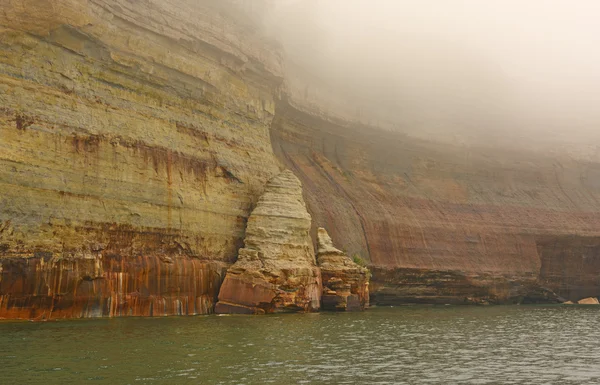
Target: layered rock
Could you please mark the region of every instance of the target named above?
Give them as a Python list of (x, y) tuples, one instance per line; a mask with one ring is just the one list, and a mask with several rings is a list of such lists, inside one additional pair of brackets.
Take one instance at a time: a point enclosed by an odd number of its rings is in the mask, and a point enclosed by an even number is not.
[(600, 183), (600, 163), (592, 160), (582, 161), (556, 154), (479, 147), (467, 147), (412, 138), (396, 132), (379, 130), (332, 117), (321, 110), (314, 110), (293, 100), (281, 100), (270, 133), (277, 157), (298, 175), (305, 187), (305, 196), (314, 222), (327, 227), (340, 246), (351, 255), (358, 254), (367, 258), (372, 275), (370, 289), (373, 302), (384, 304), (419, 303), (519, 303), (544, 287), (569, 300), (600, 294), (600, 285), (596, 278), (600, 273)]
[(31, 258), (13, 258), (3, 260), (0, 272), (0, 312), (0, 319), (29, 319), (40, 320), (74, 318), (132, 316), (156, 316), (210, 314), (213, 310), (226, 267), (222, 262), (204, 261), (183, 256), (175, 257), (145, 257), (127, 258), (115, 256), (102, 256), (99, 252), (84, 258), (57, 258), (41, 253)]
[(296, 176), (289, 170), (283, 172), (269, 181), (264, 192), (248, 220), (244, 242), (245, 246), (239, 250), (238, 259), (228, 270), (220, 291), (216, 308), (216, 313), (242, 313), (257, 314), (277, 312), (298, 311), (302, 312), (313, 311), (320, 309), (321, 283), (320, 271), (316, 265), (312, 241), (310, 236), (311, 220), (302, 196), (302, 185)]
[[(219, 276), (220, 268), (210, 267), (214, 261), (232, 263), (242, 242), (246, 220), (262, 186), (278, 171), (271, 147), (268, 130), (274, 114), (274, 90), (281, 81), (280, 53), (260, 37), (255, 24), (230, 1), (156, 0), (133, 2), (125, 0), (38, 0), (16, 1), (1, 1), (0, 22), (0, 263), (3, 267), (0, 318), (26, 314), (35, 307), (37, 313), (57, 315), (58, 306), (70, 315), (147, 315), (149, 311), (111, 311), (83, 310), (81, 303), (107, 303), (114, 296), (144, 296), (156, 302), (153, 314), (179, 314), (178, 305), (158, 311), (159, 301), (174, 302), (170, 292), (189, 293), (188, 303), (195, 303), (196, 298), (214, 298), (219, 288), (198, 284), (196, 279)], [(89, 262), (94, 257), (111, 266), (93, 280), (79, 279), (76, 271)], [(212, 312), (212, 301), (188, 313)], [(71, 283), (59, 289), (54, 284), (68, 276)], [(46, 259), (43, 276), (37, 272), (42, 256)], [(128, 283), (119, 292), (118, 279)]]
[(369, 304), (369, 283), (370, 273), (368, 269), (359, 265), (352, 260), (342, 251), (334, 247), (333, 243), (327, 231), (323, 228), (318, 228), (317, 233), (317, 262), (320, 267), (323, 285), (322, 306), (323, 310), (350, 311), (364, 310)]
[[(600, 165), (599, 158), (441, 143), (435, 137), (416, 139), (393, 131), (398, 125), (391, 116), (374, 112), (373, 105), (347, 103), (343, 94), (326, 92), (322, 79), (283, 74), (281, 48), (261, 38), (260, 29), (240, 4), (260, 13), (257, 3), (228, 0), (152, 0), (141, 2), (122, 0), (3, 0), (0, 15), (0, 317), (61, 317), (203, 313), (211, 312), (223, 266), (234, 262), (243, 241), (247, 219), (265, 183), (278, 172), (280, 162), (295, 172), (305, 187), (305, 197), (314, 222), (329, 228), (339, 247), (368, 259), (372, 274), (370, 291), (376, 303), (491, 303), (553, 300), (552, 291), (571, 300), (600, 295)], [(273, 290), (268, 284), (260, 299), (246, 277), (238, 286), (252, 312), (268, 310)], [(309, 283), (316, 276), (311, 267), (300, 275)], [(292, 288), (283, 303), (296, 303)], [(292, 307), (303, 309), (312, 307), (300, 301)], [(271, 280), (258, 274), (258, 283)]]
[(600, 236), (570, 235), (556, 235), (537, 236), (536, 241), (541, 261), (540, 282), (565, 297), (573, 301), (583, 298), (600, 296), (600, 283), (598, 279), (600, 272)]

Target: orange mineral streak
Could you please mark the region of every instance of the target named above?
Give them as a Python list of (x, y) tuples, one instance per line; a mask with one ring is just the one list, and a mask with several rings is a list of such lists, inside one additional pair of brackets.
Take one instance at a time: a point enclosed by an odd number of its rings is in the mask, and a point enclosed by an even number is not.
[(167, 258), (140, 256), (129, 259), (113, 256), (106, 256), (90, 259), (58, 259), (39, 257), (26, 259), (18, 258), (3, 261), (0, 286), (0, 319), (22, 319), (45, 320), (51, 319), (131, 316), (160, 316), (208, 314), (212, 313), (221, 282), (224, 267), (221, 263), (203, 261), (187, 257)]

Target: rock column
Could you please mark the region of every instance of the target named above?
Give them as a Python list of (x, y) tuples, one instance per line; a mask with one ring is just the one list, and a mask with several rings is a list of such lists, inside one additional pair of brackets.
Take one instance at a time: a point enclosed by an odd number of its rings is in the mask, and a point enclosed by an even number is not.
[(353, 261), (342, 251), (334, 247), (331, 239), (327, 232), (324, 228), (318, 228), (318, 250), (317, 257), (323, 280), (323, 287), (322, 306), (324, 310), (345, 311), (356, 311), (363, 310), (369, 306), (369, 283), (370, 273), (368, 269), (359, 265)]
[(238, 260), (228, 270), (219, 294), (216, 313), (225, 313), (260, 314), (278, 312), (306, 312), (319, 310), (322, 287), (320, 271), (316, 264), (314, 252), (310, 235), (311, 219), (302, 196), (302, 185), (296, 176), (290, 171), (285, 171), (268, 182), (264, 192), (248, 220), (245, 241), (245, 247), (239, 250)]

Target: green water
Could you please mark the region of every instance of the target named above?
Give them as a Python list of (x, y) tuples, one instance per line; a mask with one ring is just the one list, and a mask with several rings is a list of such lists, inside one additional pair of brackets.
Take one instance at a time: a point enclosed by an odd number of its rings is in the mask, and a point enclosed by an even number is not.
[(376, 308), (363, 313), (256, 316), (212, 316), (150, 319), (134, 318), (32, 323), (0, 323), (0, 384), (348, 384), (575, 384), (600, 383), (600, 307), (567, 306), (461, 307), (412, 307)]

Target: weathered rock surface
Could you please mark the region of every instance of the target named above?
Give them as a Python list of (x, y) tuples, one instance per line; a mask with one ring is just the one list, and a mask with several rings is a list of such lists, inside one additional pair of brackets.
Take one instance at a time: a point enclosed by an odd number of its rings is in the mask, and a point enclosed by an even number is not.
[(587, 298), (581, 299), (578, 301), (577, 302), (578, 304), (591, 305), (599, 305), (600, 303), (598, 300), (598, 298), (593, 297), (589, 297)]
[[(551, 288), (562, 296), (573, 301), (583, 298), (600, 296), (600, 283), (598, 279), (600, 275), (600, 236), (595, 236), (579, 234), (555, 234), (535, 237), (539, 255), (542, 262), (540, 273), (540, 282), (544, 285)], [(595, 223), (591, 221), (587, 223), (592, 229)]]
[(2, 260), (0, 285), (0, 319), (30, 319), (41, 320), (67, 318), (138, 316), (193, 315), (212, 313), (226, 267), (223, 263), (212, 261), (202, 261), (182, 256), (171, 258), (147, 257), (127, 258), (115, 256), (103, 256), (99, 253), (83, 258), (55, 258), (42, 253), (32, 258), (14, 258)]
[(369, 283), (370, 273), (368, 269), (359, 265), (352, 260), (342, 251), (334, 247), (333, 243), (325, 228), (318, 228), (317, 233), (317, 263), (321, 270), (323, 286), (322, 306), (323, 310), (350, 311), (364, 310), (369, 304)]
[(302, 196), (302, 185), (296, 176), (289, 170), (283, 172), (269, 181), (248, 221), (244, 248), (240, 249), (237, 260), (228, 270), (219, 294), (216, 313), (265, 313), (291, 311), (314, 311), (320, 309), (320, 299), (322, 286), (320, 272), (316, 265), (312, 241), (310, 236), (311, 220)]
[[(241, 4), (257, 9), (261, 1), (205, 0), (152, 0), (141, 2), (122, 0), (2, 0), (0, 4), (0, 317), (10, 318), (172, 314), (185, 313), (179, 304), (188, 301), (188, 314), (211, 312), (223, 266), (233, 263), (243, 242), (246, 221), (266, 182), (278, 173), (281, 162), (295, 172), (304, 185), (307, 205), (315, 222), (329, 229), (340, 248), (367, 258), (372, 275), (370, 287), (372, 303), (489, 303), (542, 301), (550, 291), (571, 300), (600, 295), (600, 163), (598, 156), (589, 159), (562, 154), (458, 145), (413, 138), (392, 131), (396, 124), (388, 119), (378, 128), (381, 115), (364, 110), (373, 106), (348, 104), (339, 93), (329, 93), (318, 78), (309, 84), (284, 72), (280, 47), (265, 40)], [(268, 304), (273, 291), (268, 286), (262, 295), (245, 279), (233, 290), (255, 312), (257, 299)], [(92, 275), (91, 265), (102, 267)]]
[(372, 302), (384, 304), (419, 303), (470, 303), (481, 300), (491, 303), (517, 303), (542, 286), (569, 300), (600, 294), (600, 184), (600, 163), (596, 160), (578, 160), (558, 154), (528, 152), (495, 148), (467, 147), (412, 138), (395, 132), (378, 130), (331, 117), (322, 104), (320, 111), (294, 100), (282, 100), (276, 107), (277, 112), (271, 130), (273, 148), (278, 158), (299, 176), (305, 188), (305, 197), (314, 222), (329, 229), (340, 247), (352, 255), (356, 253), (365, 257), (372, 274), (370, 289)]
[[(0, 4), (0, 262), (3, 266), (0, 318), (29, 313), (34, 306), (37, 313), (58, 315), (57, 307), (64, 309), (64, 316), (149, 314), (147, 311), (84, 311), (79, 303), (105, 303), (120, 291), (115, 274), (123, 274), (123, 296), (142, 294), (171, 304), (171, 291), (214, 298), (218, 289), (196, 284), (198, 278), (218, 275), (219, 269), (209, 267), (213, 261), (232, 263), (242, 242), (247, 217), (264, 184), (279, 171), (270, 145), (269, 129), (274, 113), (274, 89), (281, 82), (280, 53), (260, 38), (245, 14), (229, 1), (155, 0), (136, 2), (125, 0), (2, 0)], [(105, 268), (97, 280), (76, 282), (77, 273), (72, 271), (92, 257), (119, 268)], [(40, 254), (54, 263), (45, 266), (45, 277), (35, 271), (41, 263)], [(176, 306), (166, 306), (164, 312), (156, 307), (153, 314), (180, 314)], [(56, 291), (54, 285), (68, 275), (74, 281)], [(203, 313), (213, 310), (210, 304), (192, 311)]]

